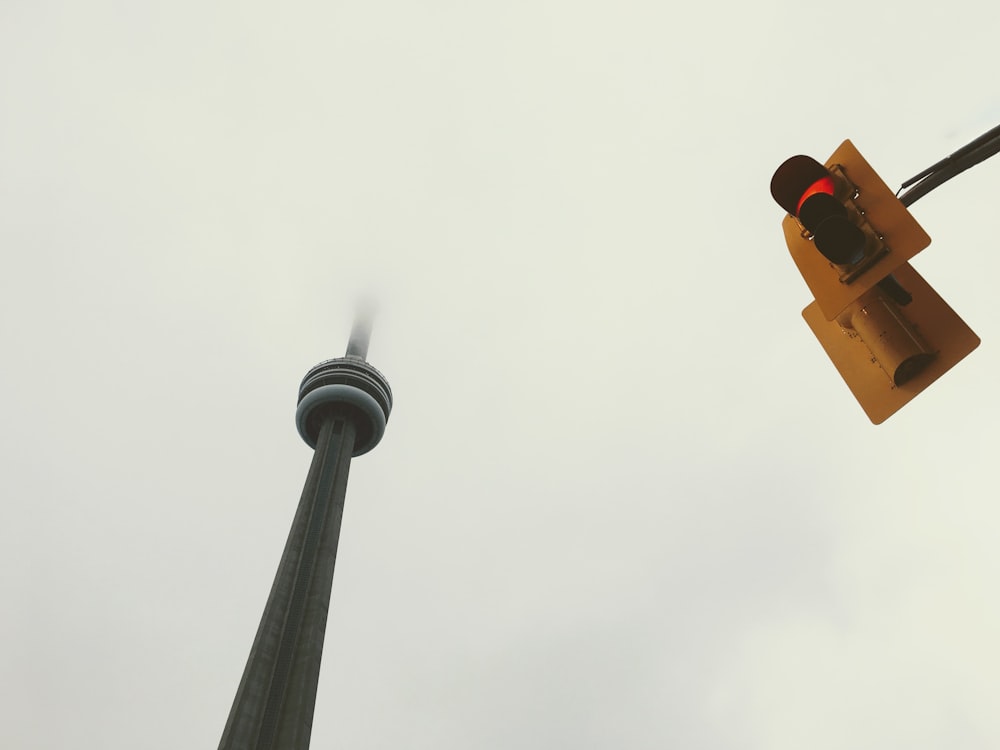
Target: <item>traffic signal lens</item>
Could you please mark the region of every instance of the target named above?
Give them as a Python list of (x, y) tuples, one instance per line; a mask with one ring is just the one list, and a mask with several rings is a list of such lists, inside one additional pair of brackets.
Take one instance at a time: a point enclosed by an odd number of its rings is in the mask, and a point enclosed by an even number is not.
[(827, 194), (833, 196), (835, 191), (835, 185), (832, 177), (827, 175), (821, 178), (808, 187), (802, 195), (797, 204), (797, 214), (800, 214), (803, 204), (812, 196), (818, 194)]
[(814, 192), (802, 204), (799, 214), (800, 222), (813, 234), (815, 247), (831, 262), (842, 265), (855, 263), (863, 258), (866, 239), (864, 232), (849, 220), (846, 207), (831, 194), (824, 192)]
[(804, 201), (798, 215), (801, 222), (806, 229), (815, 234), (821, 225), (830, 218), (842, 218), (846, 220), (848, 214), (845, 206), (828, 193), (814, 193)]
[(859, 262), (864, 256), (864, 249), (866, 242), (865, 234), (856, 226), (845, 219), (838, 218), (824, 222), (819, 232), (814, 235), (814, 242), (817, 248), (825, 257), (835, 264), (848, 265)]

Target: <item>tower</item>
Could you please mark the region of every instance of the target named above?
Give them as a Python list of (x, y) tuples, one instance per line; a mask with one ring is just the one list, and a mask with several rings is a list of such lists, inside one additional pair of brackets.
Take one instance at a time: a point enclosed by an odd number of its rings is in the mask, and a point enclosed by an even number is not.
[(308, 371), (299, 389), (296, 423), (300, 435), (315, 453), (251, 651), (220, 742), (219, 750), (307, 750), (309, 743), (338, 543), (351, 458), (369, 452), (382, 439), (393, 402), (389, 383), (366, 359), (371, 327), (369, 318), (359, 316), (353, 327), (345, 356), (323, 362)]

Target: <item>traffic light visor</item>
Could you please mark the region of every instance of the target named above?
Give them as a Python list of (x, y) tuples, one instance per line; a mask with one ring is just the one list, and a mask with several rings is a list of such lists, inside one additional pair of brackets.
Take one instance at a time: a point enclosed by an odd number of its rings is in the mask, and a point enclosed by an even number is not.
[(798, 216), (803, 203), (810, 197), (818, 193), (834, 194), (834, 182), (827, 168), (811, 157), (802, 155), (792, 157), (779, 166), (771, 180), (771, 193), (776, 202), (791, 215)]

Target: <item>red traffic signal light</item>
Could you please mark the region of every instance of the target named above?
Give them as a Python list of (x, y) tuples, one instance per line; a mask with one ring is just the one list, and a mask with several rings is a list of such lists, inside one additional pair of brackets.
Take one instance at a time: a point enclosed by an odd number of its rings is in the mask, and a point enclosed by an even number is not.
[(850, 217), (845, 201), (849, 198), (846, 185), (838, 184), (834, 176), (827, 168), (811, 157), (799, 155), (786, 160), (776, 171), (771, 182), (771, 192), (776, 201), (790, 214), (797, 217), (801, 223), (812, 235), (815, 246), (832, 263), (843, 265), (858, 263), (863, 258), (867, 240), (865, 234)]
[(787, 160), (776, 171), (771, 181), (771, 194), (788, 214), (782, 224), (787, 244), (794, 260), (826, 319), (833, 320), (853, 302), (878, 284), (930, 243), (930, 238), (849, 140), (845, 141), (824, 165), (808, 156), (800, 155)]

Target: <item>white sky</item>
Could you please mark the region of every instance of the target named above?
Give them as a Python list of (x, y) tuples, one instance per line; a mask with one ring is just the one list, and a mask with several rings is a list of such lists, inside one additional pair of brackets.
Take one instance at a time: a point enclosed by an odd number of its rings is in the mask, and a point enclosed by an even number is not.
[(371, 292), (381, 301), (369, 359), (389, 377), (397, 399), (384, 442), (352, 467), (313, 736), (313, 748), (743, 748), (747, 750), (993, 748), (1000, 744), (996, 458), (998, 349), (995, 160), (972, 169), (913, 206), (934, 243), (913, 263), (984, 340), (980, 349), (881, 427), (872, 427), (799, 315), (810, 297), (788, 254), (767, 185), (777, 164), (796, 152), (823, 159), (850, 137), (892, 187), (1000, 122), (995, 53), (1000, 5), (983, 2), (726, 3), (592, 2), (139, 3), (8, 1), (0, 7), (0, 387), (3, 391), (0, 498), (2, 748), (195, 748), (218, 744), (311, 458), (292, 422), (298, 382), (312, 364), (344, 352), (354, 300)]

